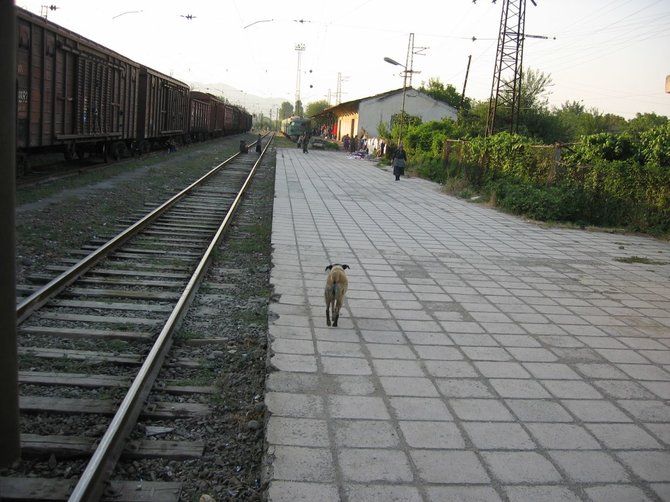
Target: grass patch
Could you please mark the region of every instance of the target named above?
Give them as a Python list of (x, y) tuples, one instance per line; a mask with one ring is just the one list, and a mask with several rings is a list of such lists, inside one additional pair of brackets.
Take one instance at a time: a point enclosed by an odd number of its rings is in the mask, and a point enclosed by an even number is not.
[(267, 305), (260, 305), (259, 307), (241, 310), (234, 312), (230, 315), (230, 319), (234, 322), (244, 325), (258, 325), (260, 326), (267, 325)]
[(233, 239), (225, 243), (226, 247), (230, 252), (239, 253), (260, 253), (267, 252), (272, 230), (271, 226), (266, 224), (255, 224), (253, 225), (246, 225), (239, 228), (240, 231), (246, 234), (246, 238), (240, 239)]
[(620, 262), (630, 264), (636, 264), (657, 265), (666, 265), (670, 264), (670, 262), (655, 260), (643, 257), (632, 255), (634, 256), (616, 258), (613, 260)]
[(280, 133), (277, 133), (274, 139), (274, 141), (276, 148), (296, 148), (296, 143), (290, 140), (284, 136)]

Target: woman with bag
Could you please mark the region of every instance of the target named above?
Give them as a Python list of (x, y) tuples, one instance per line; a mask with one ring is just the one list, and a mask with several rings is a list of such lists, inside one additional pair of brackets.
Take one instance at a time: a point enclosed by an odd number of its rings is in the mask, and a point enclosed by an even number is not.
[(401, 175), (404, 175), (404, 171), (406, 163), (407, 158), (406, 154), (401, 143), (393, 156), (392, 164), (393, 168), (393, 173), (395, 176), (395, 180), (398, 181)]

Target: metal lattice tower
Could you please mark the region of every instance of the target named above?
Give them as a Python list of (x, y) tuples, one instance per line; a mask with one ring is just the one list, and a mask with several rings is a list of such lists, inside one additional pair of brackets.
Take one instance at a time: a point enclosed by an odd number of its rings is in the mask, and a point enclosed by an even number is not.
[(296, 106), (300, 100), (301, 74), (301, 62), (302, 52), (304, 52), (306, 47), (304, 43), (298, 43), (295, 45), (295, 49), (298, 55), (297, 64), (296, 90), (295, 94), (295, 98)]
[[(486, 128), (486, 136), (492, 135), (496, 130), (496, 116), (499, 109), (510, 109), (510, 132), (517, 133), (520, 108), (523, 54), (523, 49), (525, 30), (526, 0), (503, 0), (497, 51)], [(536, 1), (530, 0), (534, 5)]]

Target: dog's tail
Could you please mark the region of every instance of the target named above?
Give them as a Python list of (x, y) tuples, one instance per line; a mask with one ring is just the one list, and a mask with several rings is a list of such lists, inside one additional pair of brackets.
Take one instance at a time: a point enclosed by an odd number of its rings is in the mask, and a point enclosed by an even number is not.
[(333, 285), (332, 289), (333, 297), (338, 299), (341, 295), (341, 291), (344, 287), (342, 283), (336, 281)]
[(338, 291), (340, 288), (339, 284), (336, 282), (334, 282), (327, 293), (331, 295), (333, 297), (331, 298), (336, 298), (337, 296)]

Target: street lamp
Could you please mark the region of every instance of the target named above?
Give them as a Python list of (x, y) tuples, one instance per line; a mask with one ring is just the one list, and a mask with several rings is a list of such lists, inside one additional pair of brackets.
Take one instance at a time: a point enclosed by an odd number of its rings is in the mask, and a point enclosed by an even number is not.
[(405, 107), (406, 89), (406, 84), (408, 71), (406, 66), (398, 62), (393, 59), (388, 57), (383, 57), (384, 61), (388, 63), (396, 66), (400, 66), (404, 68), (403, 77), (403, 85), (402, 102), (400, 124), (399, 128), (398, 147), (401, 143), (402, 133), (404, 122)]
[(251, 23), (243, 27), (243, 29), (246, 29), (256, 24), (261, 23), (271, 22), (275, 20), (273, 19), (264, 19), (262, 20), (258, 20)]
[(140, 10), (135, 10), (137, 11), (129, 11), (123, 12), (112, 17), (112, 19), (116, 19), (117, 18), (125, 15), (128, 14), (142, 13), (144, 11)]

